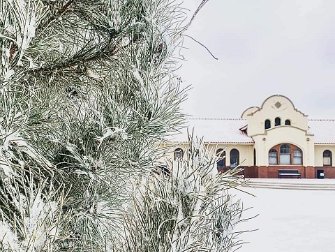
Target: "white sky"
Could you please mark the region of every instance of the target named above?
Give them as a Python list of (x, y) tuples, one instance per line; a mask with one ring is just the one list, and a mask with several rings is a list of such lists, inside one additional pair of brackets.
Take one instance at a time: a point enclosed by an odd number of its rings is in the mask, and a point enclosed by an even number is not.
[[(207, 51), (189, 38), (185, 39), (184, 46), (189, 49), (181, 51), (186, 59), (180, 72), (184, 84), (192, 85), (192, 89), (189, 93), (189, 98), (183, 106), (185, 112), (194, 116), (209, 117), (238, 118), (244, 110), (251, 106), (260, 106), (267, 97), (276, 94), (283, 94), (292, 100), (296, 107), (311, 118), (335, 118), (335, 1), (325, 0), (209, 0), (197, 17), (187, 33), (207, 46), (219, 60), (213, 59)], [(185, 0), (185, 5), (193, 11), (201, 1), (199, 0)]]

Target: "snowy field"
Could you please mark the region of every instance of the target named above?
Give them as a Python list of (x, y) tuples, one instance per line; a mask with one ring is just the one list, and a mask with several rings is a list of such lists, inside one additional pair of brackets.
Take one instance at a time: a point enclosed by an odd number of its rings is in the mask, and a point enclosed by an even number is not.
[(245, 208), (250, 207), (254, 208), (245, 212), (245, 218), (259, 213), (259, 216), (251, 220), (240, 225), (240, 229), (258, 229), (256, 232), (244, 233), (241, 237), (244, 242), (248, 242), (237, 252), (335, 252), (335, 180), (326, 179), (316, 180), (292, 179), (253, 179), (251, 182), (253, 188), (242, 188), (256, 196), (254, 197), (246, 194), (236, 193), (238, 197), (242, 198)]

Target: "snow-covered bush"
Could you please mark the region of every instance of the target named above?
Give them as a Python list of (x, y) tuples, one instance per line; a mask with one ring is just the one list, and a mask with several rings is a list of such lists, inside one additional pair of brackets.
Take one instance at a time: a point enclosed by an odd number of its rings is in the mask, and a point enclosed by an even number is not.
[(0, 251), (52, 251), (58, 246), (56, 241), (60, 239), (61, 224), (66, 218), (62, 211), (62, 207), (64, 199), (64, 191), (59, 183), (55, 180), (57, 171), (53, 169), (53, 165), (29, 142), (25, 136), (28, 130), (27, 126), (30, 115), (26, 104), (22, 104), (14, 92), (3, 90), (0, 94), (0, 209)]
[(235, 231), (235, 227), (241, 220), (242, 204), (231, 195), (230, 190), (238, 186), (241, 182), (236, 175), (240, 169), (235, 169), (227, 172), (218, 174), (216, 170), (216, 156), (210, 156), (212, 152), (205, 148), (201, 141), (197, 142), (190, 140), (187, 159), (183, 161), (172, 162), (170, 166), (171, 174), (154, 173), (142, 180), (134, 189), (132, 205), (125, 209), (123, 227), (125, 231), (119, 240), (124, 243), (118, 244), (115, 251), (172, 251), (207, 251), (220, 252), (231, 251), (241, 244)]
[(13, 251), (17, 252), (22, 251), (36, 252), (41, 251), (55, 251), (58, 249), (62, 239), (62, 223), (67, 219), (62, 211), (62, 204), (64, 197), (62, 192), (54, 190), (54, 187), (47, 180), (38, 182), (31, 176), (27, 175), (26, 177), (22, 176), (18, 177), (5, 178), (1, 177), (2, 188), (0, 188), (0, 198), (1, 202), (0, 215), (0, 247), (1, 251)]

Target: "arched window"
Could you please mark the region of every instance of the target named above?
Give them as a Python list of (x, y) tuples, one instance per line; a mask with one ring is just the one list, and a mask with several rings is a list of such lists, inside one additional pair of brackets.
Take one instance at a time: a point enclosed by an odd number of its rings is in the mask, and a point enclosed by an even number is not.
[(176, 161), (181, 160), (183, 159), (184, 151), (180, 148), (178, 148), (174, 150), (174, 160)]
[(278, 164), (277, 155), (277, 150), (273, 149), (270, 149), (268, 158), (269, 160), (269, 165), (276, 165)]
[(300, 148), (296, 147), (294, 151), (293, 152), (293, 164), (296, 165), (301, 165), (302, 163), (302, 152)]
[(328, 150), (325, 150), (323, 153), (323, 165), (326, 166), (332, 166), (332, 152)]
[(280, 147), (280, 164), (283, 165), (289, 165), (291, 163), (290, 154), (290, 145), (288, 144), (282, 144)]
[(217, 162), (217, 169), (220, 169), (225, 167), (226, 165), (226, 160), (225, 155), (226, 157), (226, 152), (222, 149), (218, 149), (216, 152), (216, 154), (219, 159)]
[(283, 144), (279, 144), (271, 148), (268, 154), (269, 164), (270, 165), (302, 165), (303, 163), (303, 151), (298, 147), (292, 144), (289, 144), (285, 143)]
[(276, 117), (275, 120), (275, 126), (277, 126), (281, 125), (281, 119), (278, 117)]
[(288, 119), (286, 120), (285, 121), (285, 125), (291, 125), (291, 121)]
[(266, 121), (265, 119), (265, 129), (267, 129), (271, 128), (271, 122), (268, 118)]
[(239, 165), (239, 151), (236, 149), (232, 149), (230, 152), (230, 166), (234, 168), (235, 167)]

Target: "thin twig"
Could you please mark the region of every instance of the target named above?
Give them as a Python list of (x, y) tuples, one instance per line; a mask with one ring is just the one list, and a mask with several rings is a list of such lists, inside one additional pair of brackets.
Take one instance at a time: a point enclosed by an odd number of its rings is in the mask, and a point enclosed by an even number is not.
[(192, 37), (192, 36), (184, 34), (184, 36), (185, 36), (191, 39), (206, 49), (212, 57), (216, 60), (218, 60), (218, 58), (207, 48), (209, 47), (207, 47), (202, 43)]
[(183, 32), (184, 32), (189, 28), (196, 17), (200, 11), (203, 7), (209, 0), (202, 0), (202, 2), (201, 2), (192, 16), (192, 17), (189, 22), (184, 28), (182, 31)]

